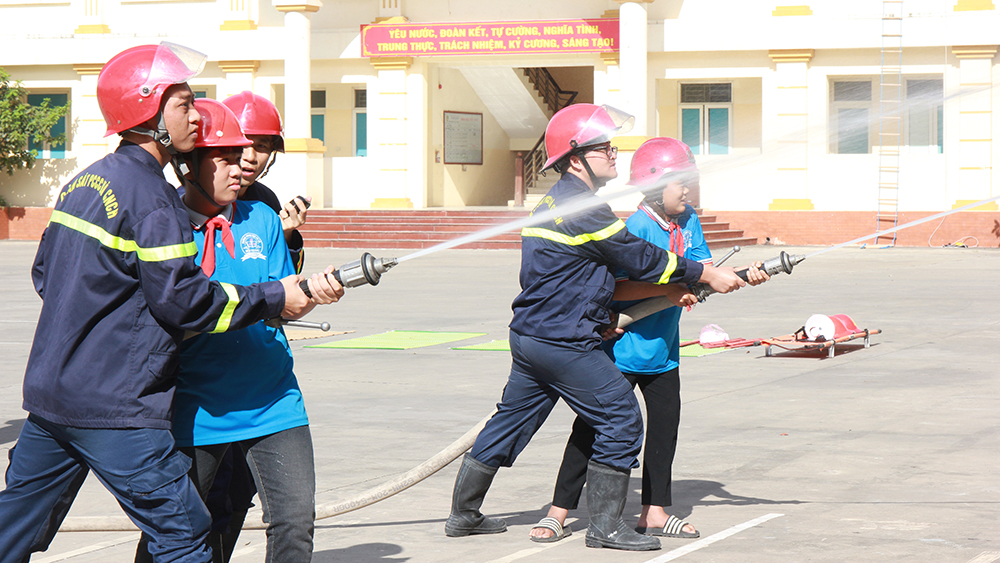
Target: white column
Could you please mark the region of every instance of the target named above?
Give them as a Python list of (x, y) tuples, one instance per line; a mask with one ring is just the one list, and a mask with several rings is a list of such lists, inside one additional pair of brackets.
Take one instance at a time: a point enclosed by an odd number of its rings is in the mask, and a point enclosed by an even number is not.
[(648, 105), (648, 68), (647, 57), (648, 15), (645, 1), (633, 1), (623, 2), (616, 0), (621, 3), (619, 40), (620, 45), (621, 93), (621, 109), (635, 116), (635, 124), (629, 135), (636, 136), (646, 136), (648, 132), (655, 129), (649, 122), (650, 116)]
[(325, 148), (320, 140), (311, 138), (310, 116), (311, 112), (311, 26), (308, 14), (319, 10), (322, 5), (321, 0), (273, 0), (275, 8), (285, 14), (284, 72), (285, 76), (284, 121), (285, 153), (282, 157), (282, 175), (286, 180), (281, 185), (270, 186), (276, 193), (281, 201), (287, 201), (296, 195), (305, 194), (313, 197), (313, 204), (327, 207), (331, 203), (324, 200), (324, 162)]
[(773, 87), (765, 92), (765, 139), (775, 157), (775, 164), (773, 192), (775, 196), (769, 206), (769, 210), (812, 210), (814, 206), (808, 195), (808, 66), (814, 54), (814, 50), (771, 50), (769, 55), (775, 64)]
[(428, 187), (428, 138), (426, 112), (429, 102), (428, 88), (426, 79), (427, 65), (417, 59), (410, 69), (406, 81), (407, 88), (406, 105), (406, 161), (407, 175), (405, 196), (413, 207), (418, 209), (426, 207)]
[[(953, 209), (993, 196), (992, 157), (993, 152), (992, 115), (992, 76), (993, 60), (998, 50), (998, 45), (984, 46), (954, 46), (951, 51), (959, 60), (959, 118), (958, 123), (959, 135), (958, 152), (959, 172), (958, 198), (953, 205)], [(1000, 206), (994, 202), (975, 208), (981, 210), (997, 210)]]
[[(371, 185), (371, 208), (411, 208), (415, 205), (408, 195), (411, 176), (408, 148), (411, 140), (422, 146), (422, 139), (409, 136), (408, 116), (410, 112), (408, 70), (414, 61), (408, 57), (382, 57), (370, 59), (377, 72), (377, 78), (368, 85), (368, 142), (369, 158), (373, 158), (377, 167), (378, 180)], [(421, 132), (423, 127), (418, 127), (413, 133)], [(418, 185), (423, 186), (422, 178)]]

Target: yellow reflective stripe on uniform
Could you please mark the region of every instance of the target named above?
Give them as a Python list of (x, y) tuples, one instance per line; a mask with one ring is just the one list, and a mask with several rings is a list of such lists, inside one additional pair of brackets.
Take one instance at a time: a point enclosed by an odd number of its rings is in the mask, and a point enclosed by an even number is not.
[(676, 270), (677, 264), (678, 264), (677, 255), (671, 252), (668, 252), (669, 259), (665, 270), (660, 279), (657, 283), (662, 284), (669, 283), (671, 277)]
[(562, 244), (577, 246), (592, 241), (598, 241), (606, 239), (626, 228), (625, 223), (620, 219), (601, 230), (593, 233), (586, 233), (574, 236), (570, 236), (556, 231), (540, 228), (526, 227), (522, 229), (521, 236), (526, 237), (536, 237), (545, 239)]
[(235, 287), (231, 284), (219, 282), (222, 287), (228, 296), (229, 300), (215, 327), (210, 333), (220, 333), (228, 330), (232, 319), (233, 313), (239, 303), (240, 298)]
[(133, 241), (112, 235), (102, 228), (98, 226), (58, 210), (54, 210), (50, 219), (50, 223), (57, 223), (95, 239), (106, 247), (125, 252), (135, 252), (139, 260), (146, 262), (155, 262), (197, 255), (197, 245), (193, 242), (182, 244), (148, 248), (140, 247)]

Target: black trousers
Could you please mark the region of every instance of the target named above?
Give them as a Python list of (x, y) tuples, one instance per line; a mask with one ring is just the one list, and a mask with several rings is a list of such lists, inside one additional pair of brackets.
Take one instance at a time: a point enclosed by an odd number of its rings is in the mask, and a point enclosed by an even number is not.
[[(638, 385), (646, 405), (647, 423), (642, 469), (642, 505), (671, 506), (671, 469), (676, 449), (681, 405), (680, 392), (679, 368), (664, 373), (655, 375), (622, 374), (633, 388)], [(587, 464), (593, 453), (594, 431), (577, 416), (567, 444), (559, 471), (553, 497), (553, 505), (561, 508), (576, 509), (586, 480)]]

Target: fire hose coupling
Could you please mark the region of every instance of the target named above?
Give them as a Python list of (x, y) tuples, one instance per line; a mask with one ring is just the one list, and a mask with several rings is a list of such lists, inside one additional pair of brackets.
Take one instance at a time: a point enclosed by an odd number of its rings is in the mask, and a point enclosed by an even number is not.
[[(791, 274), (794, 266), (800, 263), (806, 259), (806, 255), (791, 255), (782, 250), (778, 256), (764, 261), (759, 269), (771, 276), (781, 273)], [(716, 292), (708, 284), (702, 283), (696, 283), (691, 286), (692, 291), (700, 303), (703, 302), (707, 297)], [(746, 269), (734, 272), (746, 282), (748, 274)]]
[[(366, 284), (373, 285), (378, 285), (382, 274), (398, 264), (397, 258), (375, 258), (372, 254), (365, 252), (360, 259), (344, 265), (333, 272), (335, 279), (345, 288), (355, 287)], [(300, 282), (300, 287), (307, 297), (312, 297), (306, 279)]]

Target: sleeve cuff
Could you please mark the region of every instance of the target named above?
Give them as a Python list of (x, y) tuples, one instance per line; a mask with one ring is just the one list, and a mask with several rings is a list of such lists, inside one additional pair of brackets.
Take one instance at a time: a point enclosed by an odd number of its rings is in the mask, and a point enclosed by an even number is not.
[(272, 281), (259, 284), (264, 294), (268, 312), (268, 318), (276, 318), (280, 317), (283, 311), (285, 302), (285, 293), (283, 285), (280, 281)]

